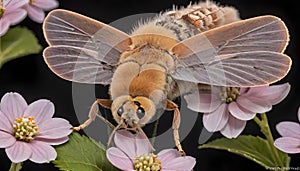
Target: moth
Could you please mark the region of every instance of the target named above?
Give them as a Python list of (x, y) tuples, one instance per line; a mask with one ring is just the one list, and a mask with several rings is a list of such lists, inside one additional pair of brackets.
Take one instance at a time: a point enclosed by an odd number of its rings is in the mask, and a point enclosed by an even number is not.
[[(267, 85), (278, 81), (287, 74), (291, 66), (291, 59), (283, 53), (289, 41), (288, 31), (284, 23), (278, 18), (274, 16), (261, 16), (240, 21), (237, 11), (232, 7), (219, 6), (211, 2), (207, 2), (188, 6), (188, 7), (165, 12), (139, 25), (133, 29), (132, 33), (128, 34), (103, 23), (70, 11), (59, 9), (50, 12), (46, 18), (43, 25), (44, 34), (49, 45), (43, 52), (44, 60), (52, 71), (61, 78), (72, 81), (81, 83), (109, 85), (110, 99), (96, 99), (89, 112), (89, 120), (74, 129), (80, 130), (87, 126), (98, 116), (98, 104), (111, 110), (112, 114), (118, 125), (115, 130), (122, 128), (141, 131), (141, 127), (148, 123), (159, 108), (174, 112), (174, 116), (172, 128), (174, 129), (174, 141), (179, 151), (183, 152), (179, 139), (180, 113), (177, 105), (172, 101), (181, 94), (186, 94), (197, 91), (203, 85), (210, 85), (226, 87), (247, 87)], [(184, 85), (184, 90), (179, 92), (179, 84)]]

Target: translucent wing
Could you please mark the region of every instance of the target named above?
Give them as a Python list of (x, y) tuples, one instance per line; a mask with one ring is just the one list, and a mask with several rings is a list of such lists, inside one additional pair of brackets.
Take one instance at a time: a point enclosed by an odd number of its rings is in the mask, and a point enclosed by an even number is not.
[(45, 37), (50, 46), (44, 52), (44, 59), (52, 71), (62, 78), (72, 81), (78, 82), (89, 83), (109, 84), (114, 70), (117, 64), (121, 53), (126, 50), (131, 43), (131, 40), (128, 35), (114, 28), (100, 22), (70, 11), (62, 10), (53, 10), (47, 17), (44, 22), (43, 28)]
[(288, 32), (283, 22), (278, 18), (271, 16), (263, 16), (259, 17), (240, 21), (214, 29), (210, 30), (179, 43), (172, 48), (172, 52), (178, 57), (178, 64), (172, 75), (175, 79), (199, 83), (211, 84), (220, 86), (245, 87), (263, 85), (272, 83), (280, 79), (286, 75), (290, 68), (291, 62), (290, 58), (282, 53), (286, 47), (289, 40)]

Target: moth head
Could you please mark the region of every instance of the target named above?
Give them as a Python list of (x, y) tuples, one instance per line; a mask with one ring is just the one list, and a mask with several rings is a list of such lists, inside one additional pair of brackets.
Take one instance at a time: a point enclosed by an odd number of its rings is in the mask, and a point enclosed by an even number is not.
[(132, 97), (128, 95), (124, 95), (116, 98), (110, 104), (108, 101), (100, 100), (100, 104), (105, 107), (110, 107), (108, 106), (109, 104), (114, 118), (116, 122), (120, 123), (122, 122), (131, 127), (141, 127), (148, 123), (150, 119), (154, 116), (156, 112), (156, 108), (154, 103), (151, 99), (142, 96)]

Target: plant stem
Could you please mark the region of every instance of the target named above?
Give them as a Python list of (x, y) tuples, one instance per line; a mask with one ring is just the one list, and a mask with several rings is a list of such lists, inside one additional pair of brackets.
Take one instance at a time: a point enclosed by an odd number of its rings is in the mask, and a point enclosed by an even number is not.
[(22, 167), (22, 163), (23, 165), (22, 161), (21, 163), (12, 163), (9, 171), (20, 171)]
[(280, 166), (282, 171), (284, 171), (285, 164), (281, 161), (278, 151), (275, 147), (274, 144), (274, 139), (271, 132), (268, 122), (267, 116), (266, 113), (262, 113), (261, 116), (262, 119), (261, 120), (256, 116), (255, 115), (254, 121), (260, 126), (261, 130), (261, 131), (265, 136), (266, 138), (272, 153), (275, 161), (278, 166)]

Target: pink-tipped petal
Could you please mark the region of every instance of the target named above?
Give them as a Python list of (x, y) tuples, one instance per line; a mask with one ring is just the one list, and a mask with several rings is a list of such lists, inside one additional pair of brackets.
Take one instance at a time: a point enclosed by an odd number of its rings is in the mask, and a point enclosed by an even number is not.
[(19, 23), (26, 18), (27, 13), (26, 10), (22, 9), (15, 9), (15, 10), (9, 13), (8, 12), (4, 13), (3, 17), (4, 17), (10, 21), (10, 25), (15, 25)]
[(5, 132), (10, 133), (12, 134), (13, 132), (13, 126), (5, 115), (0, 111), (0, 132), (1, 130)]
[(227, 108), (227, 104), (223, 104), (219, 106), (214, 112), (206, 114), (203, 115), (203, 123), (205, 128), (210, 132), (215, 132), (220, 130), (226, 125), (228, 121), (229, 113)]
[(34, 0), (34, 4), (33, 5), (37, 7), (47, 11), (50, 10), (51, 10), (58, 7), (59, 3), (55, 0)]
[(42, 23), (45, 17), (45, 14), (43, 10), (31, 5), (25, 5), (25, 8), (28, 13), (28, 15), (30, 18), (31, 19), (36, 22), (38, 23)]
[(38, 138), (51, 139), (57, 139), (65, 137), (69, 135), (72, 131), (72, 127), (67, 120), (60, 118), (51, 118), (53, 119), (44, 120), (46, 121), (39, 125), (38, 124), (38, 128), (41, 133), (37, 135)]
[[(134, 159), (136, 157), (136, 153), (135, 138), (133, 134), (132, 135), (129, 131), (123, 130), (119, 130), (121, 131), (117, 131), (114, 137), (114, 141), (116, 146), (132, 159)], [(145, 144), (147, 144), (146, 142)]]
[(7, 19), (3, 18), (1, 18), (0, 21), (0, 37), (6, 34), (9, 28), (10, 24), (10, 23)]
[(30, 143), (31, 151), (32, 149), (32, 154), (30, 158), (29, 158), (32, 162), (39, 163), (49, 163), (51, 161), (55, 160), (57, 154), (54, 148), (51, 146), (49, 144), (38, 141), (33, 141)]
[(22, 117), (26, 108), (27, 108), (27, 104), (25, 100), (20, 94), (16, 93), (7, 93), (2, 97), (0, 105), (0, 109), (5, 116), (7, 117), (11, 124), (14, 124), (15, 119), (18, 118)]
[(19, 163), (24, 161), (30, 158), (30, 157), (32, 153), (29, 143), (24, 142), (20, 141), (16, 141), (13, 145), (5, 149), (7, 155), (10, 160), (14, 163)]
[(171, 159), (166, 162), (162, 164), (162, 169), (163, 171), (166, 170), (187, 171), (191, 171), (194, 167), (196, 163), (196, 162), (195, 158), (188, 156), (183, 156), (185, 157), (180, 157), (173, 159)]
[(147, 154), (151, 152), (151, 146), (150, 146), (148, 138), (144, 136), (140, 133), (138, 133), (138, 134), (135, 138), (136, 151), (136, 155), (139, 156), (145, 154)]
[[(220, 96), (219, 98), (219, 93), (217, 96), (216, 93), (209, 91), (209, 92), (202, 90), (204, 91), (199, 90), (185, 96), (184, 97), (187, 102), (187, 107), (192, 110), (197, 112), (208, 113), (212, 112), (217, 109), (217, 107), (221, 105), (222, 102)], [(211, 90), (214, 91), (214, 89)]]
[(235, 138), (241, 134), (241, 133), (244, 129), (246, 125), (246, 121), (239, 120), (235, 118), (232, 116), (230, 116), (228, 120), (228, 122), (226, 126), (220, 131), (222, 135), (223, 135), (228, 138)]
[(282, 101), (288, 94), (290, 90), (290, 86), (291, 87), (289, 83), (284, 83), (286, 84), (268, 86), (258, 87), (251, 88), (248, 93), (249, 96), (254, 96), (268, 101), (273, 105), (275, 105)]
[(256, 114), (247, 110), (240, 106), (235, 102), (231, 102), (228, 107), (229, 112), (236, 118), (242, 120), (246, 121), (249, 120), (253, 119), (254, 118)]
[(20, 8), (24, 6), (24, 5), (29, 3), (29, 0), (4, 0), (3, 4), (4, 8), (5, 6), (6, 12), (11, 12), (15, 11), (15, 10)]
[(124, 152), (117, 148), (113, 147), (112, 147), (108, 149), (106, 153), (107, 159), (116, 167), (122, 170), (129, 170), (133, 169), (133, 163), (129, 157), (128, 159), (128, 157)]
[(36, 137), (35, 140), (36, 141), (40, 141), (44, 143), (46, 143), (50, 145), (60, 145), (66, 143), (69, 139), (70, 138), (66, 137), (55, 139), (49, 139)]
[(8, 133), (1, 131), (0, 132), (0, 148), (6, 148), (12, 146), (16, 141), (15, 137)]
[(272, 104), (268, 101), (264, 99), (253, 97), (255, 96), (242, 95), (241, 96), (237, 98), (237, 101), (238, 105), (244, 108), (249, 111), (253, 112), (254, 113), (264, 113), (270, 111), (272, 108)]
[(282, 137), (277, 139), (276, 139), (274, 143), (275, 147), (284, 152), (293, 154), (298, 153), (300, 153), (300, 142), (299, 138), (286, 137)]
[(284, 137), (290, 137), (299, 138), (300, 140), (300, 124), (298, 123), (286, 121), (282, 122), (280, 122), (280, 123), (276, 125), (276, 128), (279, 134)]
[(179, 150), (173, 149), (166, 149), (161, 151), (156, 155), (158, 155), (158, 159), (163, 163), (165, 163), (172, 159), (174, 159), (181, 156), (181, 154), (177, 151)]
[(54, 105), (51, 101), (42, 99), (37, 101), (36, 101), (30, 104), (26, 110), (25, 110), (24, 114), (27, 116), (34, 116), (35, 119), (34, 119), (38, 124), (38, 125), (52, 118), (54, 114)]

